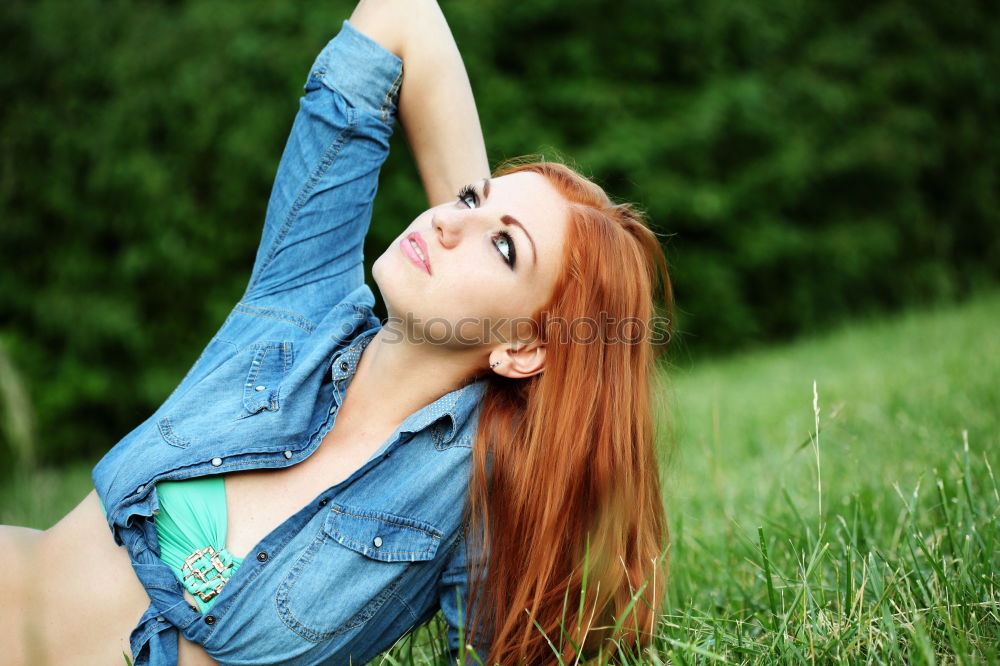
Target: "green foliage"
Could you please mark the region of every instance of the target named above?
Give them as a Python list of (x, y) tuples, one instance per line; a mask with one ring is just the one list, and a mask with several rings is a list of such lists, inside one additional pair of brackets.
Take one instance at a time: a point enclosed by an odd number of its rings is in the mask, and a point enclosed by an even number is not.
[[(527, 153), (569, 157), (619, 199), (639, 202), (664, 237), (678, 299), (677, 327), (690, 353), (732, 349), (819, 329), (845, 317), (888, 307), (960, 297), (1000, 276), (1000, 135), (992, 130), (1000, 105), (994, 73), (1000, 58), (995, 5), (986, 2), (870, 4), (653, 0), (622, 2), (451, 2), (443, 4), (469, 68), (493, 162)], [(0, 338), (33, 401), (43, 462), (101, 452), (155, 409), (178, 381), (241, 293), (248, 277), (273, 175), (310, 63), (349, 12), (351, 3), (79, 0), (8, 0), (0, 13)], [(425, 200), (399, 131), (378, 197), (367, 253), (371, 259), (423, 208)], [(0, 444), (0, 461), (12, 460), (12, 447)]]

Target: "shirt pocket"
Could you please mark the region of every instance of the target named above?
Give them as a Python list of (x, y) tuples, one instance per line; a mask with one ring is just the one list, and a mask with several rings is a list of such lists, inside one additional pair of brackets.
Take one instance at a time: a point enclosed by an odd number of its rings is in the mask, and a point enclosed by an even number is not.
[(318, 535), (292, 565), (276, 592), (276, 605), (282, 621), (297, 634), (309, 641), (318, 642), (358, 628), (391, 605), (402, 603), (395, 591), (403, 584), (408, 569), (417, 563), (435, 559), (442, 537), (441, 531), (428, 523), (393, 514), (333, 504)]
[(293, 343), (285, 341), (257, 342), (248, 346), (219, 365), (207, 376), (172, 403), (165, 414), (157, 419), (157, 427), (162, 438), (170, 445), (181, 448), (203, 443), (211, 443), (238, 437), (241, 428), (258, 427), (256, 421), (246, 422), (242, 420), (263, 413), (278, 413), (286, 396), (281, 392), (293, 362)]

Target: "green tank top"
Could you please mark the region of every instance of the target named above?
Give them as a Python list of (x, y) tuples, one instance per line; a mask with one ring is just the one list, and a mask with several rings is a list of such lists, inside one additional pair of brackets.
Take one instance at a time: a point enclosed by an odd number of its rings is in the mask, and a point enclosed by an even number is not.
[(199, 608), (203, 613), (210, 608), (222, 587), (242, 563), (242, 558), (235, 557), (225, 548), (228, 526), (224, 476), (216, 475), (180, 481), (160, 482), (157, 486), (159, 509), (154, 520), (160, 545), (160, 558), (172, 569), (184, 586), (195, 598)]

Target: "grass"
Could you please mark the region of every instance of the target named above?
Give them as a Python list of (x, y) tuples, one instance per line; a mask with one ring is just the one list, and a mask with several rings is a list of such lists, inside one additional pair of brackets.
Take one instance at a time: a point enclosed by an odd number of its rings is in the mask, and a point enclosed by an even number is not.
[[(699, 364), (691, 370), (670, 372), (676, 445), (665, 466), (665, 490), (673, 534), (668, 604), (652, 645), (639, 660), (644, 664), (775, 663), (869, 664), (1000, 664), (1000, 548), (998, 483), (1000, 438), (1000, 293), (955, 306), (852, 325), (819, 338)], [(0, 489), (0, 522), (48, 527), (89, 490), (86, 464), (57, 472), (18, 475)], [(378, 660), (386, 665), (444, 663), (444, 629), (439, 617)]]
[(1000, 543), (996, 523), (1000, 508), (996, 477), (1000, 436), (1000, 354), (1000, 297), (993, 294), (962, 306), (845, 328), (819, 339), (705, 364), (674, 379), (679, 449), (667, 494), (674, 532), (669, 606), (657, 648), (661, 660), (677, 663), (996, 663), (1000, 644), (1000, 611), (997, 592)]

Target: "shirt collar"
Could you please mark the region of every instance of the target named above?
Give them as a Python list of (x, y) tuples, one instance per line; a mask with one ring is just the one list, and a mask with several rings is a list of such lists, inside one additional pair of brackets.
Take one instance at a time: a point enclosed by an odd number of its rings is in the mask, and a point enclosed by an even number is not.
[(488, 380), (481, 379), (449, 392), (407, 418), (400, 426), (399, 432), (417, 433), (437, 422), (435, 437), (439, 438), (438, 445), (443, 447), (451, 442), (459, 431), (466, 423), (484, 395)]
[(374, 328), (356, 337), (347, 349), (341, 351), (334, 355), (330, 370), (333, 381), (337, 382), (348, 378), (352, 378), (355, 373), (361, 355), (364, 350), (373, 339), (379, 328)]

